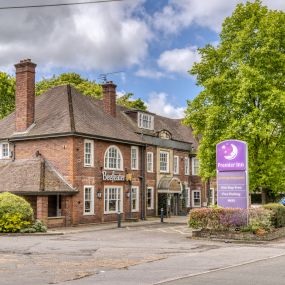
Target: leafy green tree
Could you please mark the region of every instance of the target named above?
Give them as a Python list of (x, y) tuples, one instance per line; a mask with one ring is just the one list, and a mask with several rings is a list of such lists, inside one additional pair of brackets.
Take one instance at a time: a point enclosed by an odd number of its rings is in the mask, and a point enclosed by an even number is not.
[(122, 96), (117, 99), (117, 104), (125, 107), (129, 109), (135, 109), (145, 111), (147, 110), (147, 106), (145, 104), (140, 98), (135, 100), (132, 100), (132, 97), (135, 95), (132, 93), (126, 93), (126, 94)]
[(64, 73), (57, 76), (53, 76), (52, 78), (48, 79), (44, 79), (36, 83), (36, 95), (39, 95), (43, 93), (49, 89), (53, 87), (66, 84), (70, 84), (77, 88), (81, 93), (85, 95), (94, 97), (98, 99), (102, 98), (102, 90), (101, 86), (94, 81), (90, 81), (87, 79), (83, 79), (79, 74), (73, 73)]
[(201, 166), (201, 175), (205, 178), (215, 177), (215, 147), (218, 142), (227, 139), (238, 139), (246, 141), (249, 146), (249, 158), (250, 190), (270, 189), (276, 192), (284, 192), (285, 182), (285, 88), (285, 13), (281, 11), (273, 11), (262, 5), (259, 0), (252, 3), (238, 4), (231, 17), (225, 19), (220, 36), (220, 42), (217, 47), (210, 45), (200, 49), (201, 61), (195, 64), (190, 72), (197, 77), (197, 85), (204, 88), (193, 101), (188, 101), (185, 123), (193, 127), (196, 134), (201, 136), (198, 154)]
[(0, 119), (6, 116), (14, 110), (15, 106), (15, 79), (12, 77), (3, 72), (0, 72)]

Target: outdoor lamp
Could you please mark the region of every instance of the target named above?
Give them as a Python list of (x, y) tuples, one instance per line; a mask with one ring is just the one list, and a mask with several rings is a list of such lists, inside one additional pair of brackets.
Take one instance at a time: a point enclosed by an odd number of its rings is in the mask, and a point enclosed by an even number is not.
[(101, 190), (98, 190), (97, 193), (97, 198), (100, 199), (102, 198), (102, 194)]

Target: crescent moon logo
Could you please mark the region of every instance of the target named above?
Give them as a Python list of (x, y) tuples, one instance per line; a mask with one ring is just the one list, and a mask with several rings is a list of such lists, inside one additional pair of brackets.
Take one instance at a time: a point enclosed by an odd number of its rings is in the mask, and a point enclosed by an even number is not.
[(238, 150), (236, 146), (237, 145), (231, 144), (230, 143), (231, 148), (231, 152), (229, 154), (227, 153), (228, 154), (223, 157), (228, 160), (232, 160), (236, 158), (238, 154)]

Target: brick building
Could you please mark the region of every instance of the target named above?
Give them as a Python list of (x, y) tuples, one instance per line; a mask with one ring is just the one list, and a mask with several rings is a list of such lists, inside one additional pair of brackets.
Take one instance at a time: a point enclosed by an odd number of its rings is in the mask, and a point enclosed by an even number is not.
[(70, 85), (58, 86), (35, 98), (35, 71), (36, 65), (29, 60), (24, 60), (16, 65), (16, 111), (0, 121), (0, 192), (8, 191), (25, 197), (32, 205), (36, 218), (40, 219), (50, 226), (65, 226), (83, 223), (105, 222), (116, 220), (118, 211), (122, 212), (123, 219), (135, 218), (144, 219), (150, 216), (159, 215), (161, 207), (169, 214), (178, 215), (187, 213), (190, 208), (203, 206), (212, 201), (198, 175), (198, 161), (195, 157), (197, 142), (193, 136), (191, 128), (182, 125), (180, 120), (167, 118), (148, 112), (127, 109), (116, 104), (116, 87), (111, 81), (103, 84), (103, 100), (97, 100), (81, 94)]

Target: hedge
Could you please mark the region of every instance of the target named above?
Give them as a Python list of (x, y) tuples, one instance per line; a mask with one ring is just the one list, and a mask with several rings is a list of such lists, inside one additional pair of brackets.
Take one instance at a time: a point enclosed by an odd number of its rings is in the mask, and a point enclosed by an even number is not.
[(273, 213), (271, 219), (273, 226), (277, 228), (284, 227), (285, 225), (285, 206), (282, 205), (277, 203), (272, 203), (262, 206), (266, 209), (268, 209), (272, 211)]
[(33, 221), (33, 210), (29, 203), (25, 199), (10, 193), (6, 192), (1, 194), (0, 195), (0, 232), (18, 232), (27, 227), (31, 225)]

